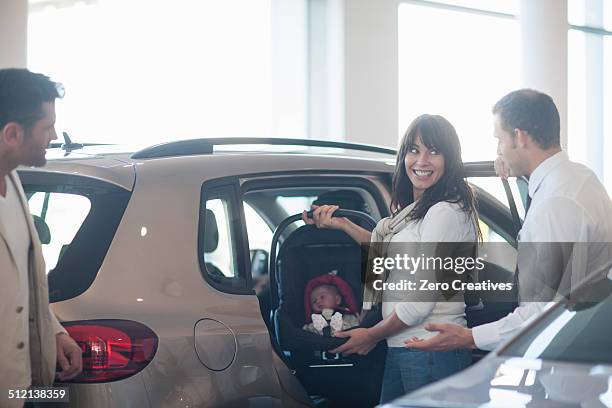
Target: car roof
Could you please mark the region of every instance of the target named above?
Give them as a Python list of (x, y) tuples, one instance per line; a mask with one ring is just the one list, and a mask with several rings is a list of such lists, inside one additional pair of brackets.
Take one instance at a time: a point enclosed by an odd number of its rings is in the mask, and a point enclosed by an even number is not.
[[(66, 172), (102, 179), (132, 191), (137, 173), (142, 174), (150, 172), (157, 174), (171, 172), (180, 177), (194, 176), (194, 168), (207, 179), (237, 175), (288, 172), (310, 172), (323, 170), (342, 172), (392, 173), (396, 163), (395, 150), (378, 146), (338, 142), (297, 139), (264, 139), (243, 138), (239, 139), (204, 139), (170, 142), (139, 150), (121, 145), (86, 145), (77, 150), (65, 151), (56, 147), (48, 150), (48, 164), (39, 171)], [(492, 161), (465, 163), (466, 176), (495, 176)]]

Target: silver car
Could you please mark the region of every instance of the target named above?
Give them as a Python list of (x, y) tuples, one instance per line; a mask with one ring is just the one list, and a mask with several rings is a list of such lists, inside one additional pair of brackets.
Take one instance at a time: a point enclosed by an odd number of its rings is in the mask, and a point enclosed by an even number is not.
[[(135, 152), (123, 152), (112, 146), (78, 148), (74, 144), (50, 150), (46, 167), (19, 171), (43, 246), (47, 267), (52, 308), (83, 349), (84, 372), (69, 385), (71, 407), (232, 407), (371, 406), (377, 403), (382, 370), (372, 359), (348, 358), (301, 346), (300, 340), (279, 336), (279, 307), (301, 302), (300, 285), (307, 273), (337, 270), (358, 286), (360, 269), (347, 264), (349, 245), (342, 236), (325, 244), (304, 241), (302, 248), (293, 237), (307, 226), (283, 221), (316, 203), (333, 202), (362, 214), (362, 221), (370, 225), (389, 214), (391, 176), (395, 163), (395, 150), (346, 143), (272, 139), (202, 139), (163, 144)], [(466, 175), (478, 194), (481, 226), (486, 240), (501, 242), (514, 257), (520, 208), (520, 181), (506, 187), (494, 174), (492, 162), (467, 163)], [(283, 255), (291, 245), (303, 259), (293, 268)], [(513, 260), (500, 260), (497, 267), (512, 276)], [(270, 253), (275, 271), (268, 275)]]
[(608, 277), (585, 284), (572, 293), (569, 299), (554, 305), (506, 345), (491, 353), (481, 361), (462, 372), (402, 397), (384, 407), (604, 407), (612, 407), (612, 269)]

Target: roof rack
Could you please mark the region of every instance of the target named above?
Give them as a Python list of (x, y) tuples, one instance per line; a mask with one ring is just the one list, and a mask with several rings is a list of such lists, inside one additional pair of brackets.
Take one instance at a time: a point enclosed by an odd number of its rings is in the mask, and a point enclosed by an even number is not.
[(165, 143), (152, 146), (141, 150), (132, 154), (131, 158), (135, 159), (156, 158), (175, 156), (189, 155), (212, 154), (214, 146), (229, 145), (281, 145), (322, 147), (343, 149), (363, 151), (396, 155), (397, 151), (394, 149), (378, 146), (325, 140), (303, 139), (283, 138), (245, 138), (208, 138), (178, 141)]

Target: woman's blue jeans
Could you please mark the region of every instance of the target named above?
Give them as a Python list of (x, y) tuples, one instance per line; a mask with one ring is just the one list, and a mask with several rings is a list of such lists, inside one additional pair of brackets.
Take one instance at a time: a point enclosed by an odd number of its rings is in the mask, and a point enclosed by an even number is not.
[(387, 351), (380, 402), (385, 403), (423, 386), (451, 375), (465, 368), (471, 364), (471, 350), (464, 349), (446, 352), (428, 352), (399, 347), (389, 347)]

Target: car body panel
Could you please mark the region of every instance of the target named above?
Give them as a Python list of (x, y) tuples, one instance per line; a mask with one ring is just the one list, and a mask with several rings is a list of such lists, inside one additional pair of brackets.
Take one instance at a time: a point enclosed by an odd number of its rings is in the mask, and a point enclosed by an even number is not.
[[(152, 362), (141, 372), (124, 380), (102, 384), (70, 384), (73, 406), (138, 406), (169, 407), (200, 406), (309, 406), (308, 398), (300, 384), (272, 349), (270, 335), (261, 315), (257, 297), (253, 294), (234, 294), (218, 291), (205, 280), (200, 269), (197, 247), (202, 185), (208, 181), (233, 177), (236, 183), (259, 179), (274, 179), (312, 174), (322, 180), (326, 177), (360, 177), (373, 184), (382, 196), (386, 205), (390, 203), (389, 180), (395, 166), (395, 156), (383, 155), (369, 158), (338, 154), (286, 153), (225, 153), (135, 160), (127, 154), (89, 154), (85, 149), (64, 157), (58, 154), (42, 169), (21, 169), (27, 171), (74, 174), (111, 183), (133, 192), (95, 280), (84, 292), (74, 298), (53, 303), (51, 307), (61, 321), (100, 319), (122, 319), (138, 321), (153, 330), (159, 339), (157, 352)], [(491, 162), (472, 166), (475, 175), (494, 175)], [(215, 322), (214, 328), (202, 322)]]
[(150, 403), (144, 382), (142, 374), (139, 373), (131, 377), (119, 381), (97, 384), (55, 384), (55, 386), (68, 386), (69, 390), (69, 402), (61, 405), (64, 407), (69, 408), (93, 407), (100, 408), (112, 407), (117, 408), (149, 407)]
[[(135, 320), (151, 328), (159, 337), (158, 350), (153, 362), (141, 372), (153, 406), (164, 400), (164, 406), (178, 406), (185, 400), (194, 405), (211, 406), (231, 404), (242, 399), (267, 396), (266, 405), (280, 403), (282, 393), (274, 367), (269, 333), (260, 313), (256, 295), (234, 295), (220, 292), (208, 285), (201, 275), (196, 246), (188, 244), (197, 242), (201, 184), (205, 181), (217, 177), (243, 174), (247, 172), (263, 172), (297, 170), (304, 171), (303, 166), (296, 167), (295, 157), (259, 157), (246, 160), (228, 155), (220, 157), (185, 157), (180, 160), (184, 165), (171, 164), (166, 158), (136, 163), (137, 175), (131, 198), (106, 257), (94, 282), (81, 296), (51, 305), (60, 319), (65, 321), (109, 318)], [(212, 370), (201, 363), (194, 343), (194, 325), (203, 318), (220, 322), (234, 333), (238, 351), (229, 367), (219, 371)], [(389, 169), (388, 165), (377, 161), (366, 167), (361, 160), (345, 159), (346, 165), (338, 166), (339, 158), (324, 157), (313, 161), (313, 170), (325, 166), (323, 162), (334, 163), (330, 168), (339, 167), (352, 171)], [(187, 242), (168, 249), (168, 242)], [(80, 164), (70, 163), (71, 171)], [(199, 345), (199, 354), (207, 346)], [(211, 347), (211, 354), (220, 351)], [(69, 165), (65, 162), (56, 166)]]
[(579, 407), (612, 406), (612, 365), (596, 365), (578, 364), (489, 355), (478, 363), (451, 377), (418, 390), (383, 407), (519, 407), (523, 406), (536, 407), (566, 406)]
[(83, 155), (78, 157), (73, 156), (60, 159), (49, 160), (45, 166), (41, 168), (34, 168), (20, 167), (19, 172), (45, 172), (68, 173), (94, 178), (119, 186), (127, 190), (131, 191), (135, 181), (135, 168), (134, 164), (114, 157), (108, 157)]

